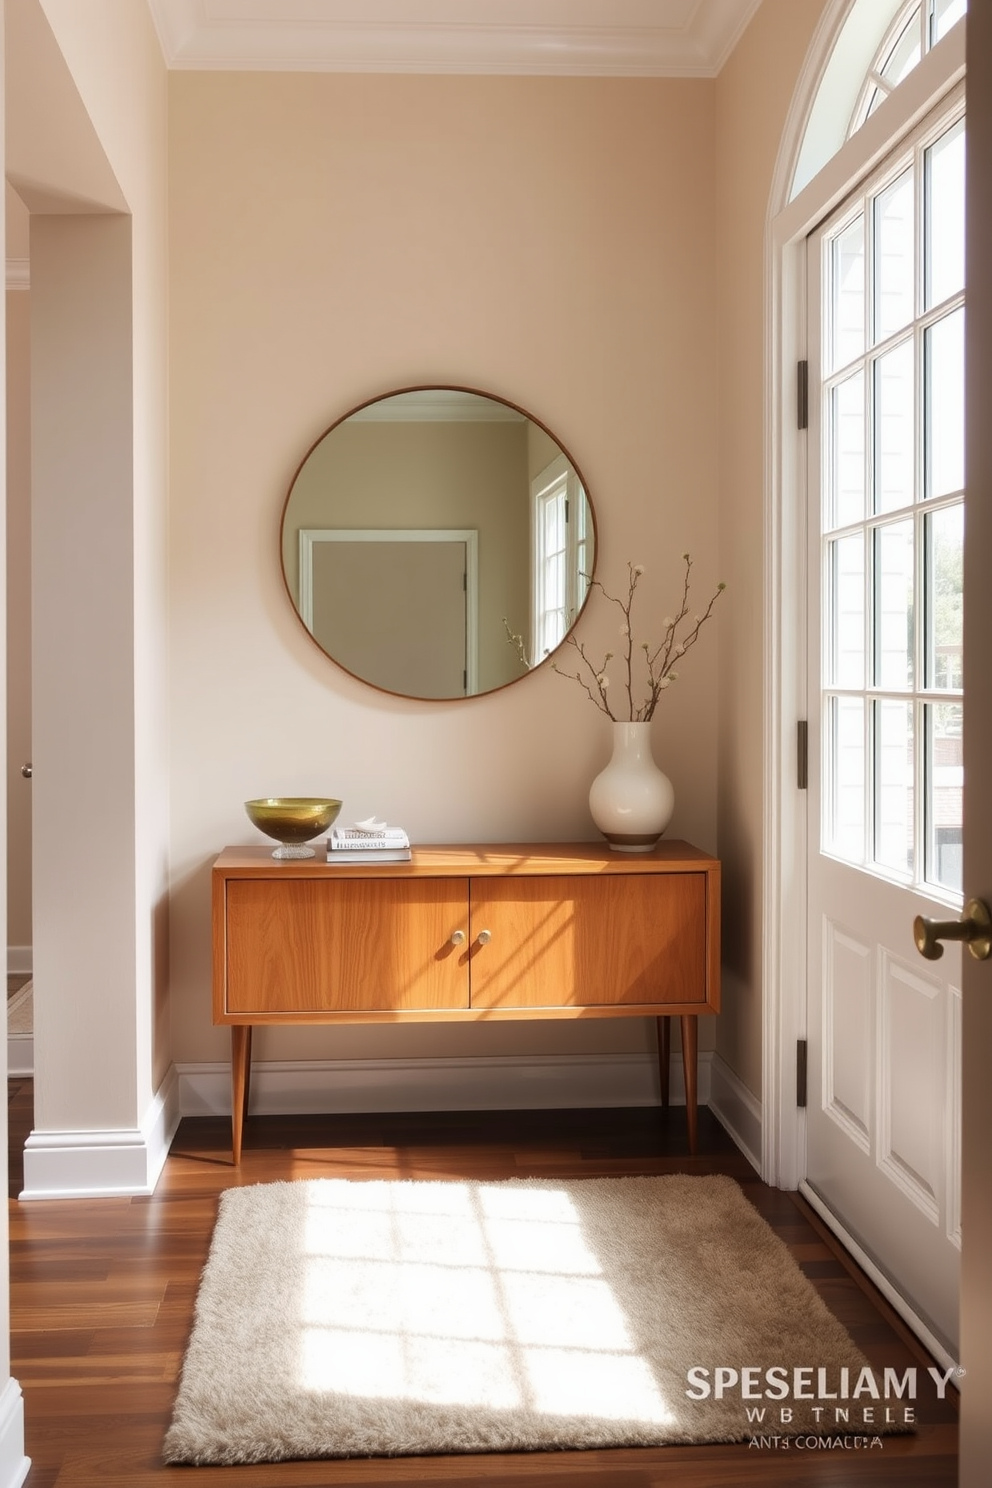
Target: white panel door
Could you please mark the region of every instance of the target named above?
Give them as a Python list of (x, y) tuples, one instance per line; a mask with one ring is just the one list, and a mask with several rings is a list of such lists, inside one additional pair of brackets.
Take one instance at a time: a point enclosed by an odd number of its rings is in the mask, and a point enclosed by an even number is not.
[(888, 1278), (951, 1357), (957, 1358), (960, 1210), (961, 951), (955, 944), (937, 962), (920, 959), (911, 934), (915, 915), (955, 920), (961, 909), (962, 844), (964, 384), (964, 98), (956, 95), (919, 129), (810, 239), (808, 260), (810, 319), (810, 689), (807, 1183)]

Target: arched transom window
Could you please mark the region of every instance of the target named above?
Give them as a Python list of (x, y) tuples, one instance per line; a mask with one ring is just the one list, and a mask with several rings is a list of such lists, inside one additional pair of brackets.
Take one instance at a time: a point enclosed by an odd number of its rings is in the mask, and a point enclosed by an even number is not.
[(919, 63), (923, 55), (935, 45), (967, 11), (967, 0), (910, 0), (909, 4), (902, 6), (885, 33), (868, 70), (850, 124), (849, 135), (855, 133), (875, 110)]

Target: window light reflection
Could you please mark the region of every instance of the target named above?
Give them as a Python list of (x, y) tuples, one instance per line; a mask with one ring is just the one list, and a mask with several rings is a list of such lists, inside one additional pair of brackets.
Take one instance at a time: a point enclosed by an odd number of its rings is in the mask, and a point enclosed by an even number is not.
[(526, 1408), (539, 1413), (663, 1424), (672, 1420), (648, 1363), (638, 1354), (622, 1305), (614, 1295), (585, 1236), (579, 1215), (566, 1193), (547, 1189), (476, 1189), (460, 1182), (401, 1186), (376, 1181), (361, 1184), (327, 1180), (312, 1191), (303, 1243), (299, 1357), (300, 1383), (309, 1392), (503, 1410)]

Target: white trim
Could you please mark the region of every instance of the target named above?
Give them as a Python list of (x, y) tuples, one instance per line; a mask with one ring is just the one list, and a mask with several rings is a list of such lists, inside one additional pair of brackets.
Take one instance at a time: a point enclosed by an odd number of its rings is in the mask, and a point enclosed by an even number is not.
[(31, 1131), (24, 1148), (24, 1188), (19, 1197), (23, 1200), (62, 1198), (143, 1195), (153, 1193), (180, 1120), (179, 1081), (174, 1066), (152, 1099), (140, 1128), (69, 1131)]
[(798, 1187), (802, 1195), (886, 1299), (932, 1355), (946, 1368), (957, 1368), (959, 1362), (948, 1353), (945, 1345), (936, 1337), (910, 1304), (820, 1197), (804, 1180)]
[(31, 1459), (24, 1454), (24, 1405), (21, 1387), (15, 1378), (9, 1376), (0, 1395), (0, 1488), (19, 1488), (25, 1481), (31, 1466)]
[(466, 562), (466, 695), (478, 694), (478, 647), (479, 631), (478, 608), (478, 531), (474, 529), (313, 529), (300, 528), (299, 533), (299, 613), (308, 631), (313, 632), (313, 547), (317, 542), (383, 542), (464, 543)]
[(30, 259), (15, 259), (7, 258), (6, 263), (5, 283), (7, 291), (26, 291), (30, 289)]
[(796, 1041), (805, 1036), (806, 829), (804, 796), (795, 788), (795, 722), (806, 716), (806, 685), (801, 633), (805, 627), (805, 442), (795, 425), (795, 368), (805, 354), (805, 237), (881, 159), (963, 79), (965, 68), (965, 26), (960, 24), (922, 59), (921, 63), (792, 201), (787, 201), (793, 163), (817, 86), (850, 0), (837, 0), (816, 31), (793, 101), (774, 172), (768, 222), (765, 291), (766, 474), (765, 547), (767, 558), (764, 634), (765, 674), (762, 988), (763, 992), (763, 1089), (762, 1178), (771, 1185), (795, 1189), (805, 1171), (805, 1115), (794, 1102)]
[(251, 6), (247, 14), (236, 5), (209, 7), (201, 0), (150, 0), (151, 11), (167, 69), (388, 73), (715, 77), (757, 9), (759, 0), (707, 0), (686, 6), (646, 5), (635, 0), (600, 0), (599, 5), (565, 6), (532, 0), (514, 16), (470, 6), (420, 6), (419, 19), (396, 15), (397, 7), (365, 0), (358, 6), (323, 0), (287, 17), (277, 0)]
[(33, 949), (32, 945), (22, 946), (14, 946), (8, 945), (7, 952), (7, 968), (8, 974), (25, 975), (31, 976), (33, 972)]
[(34, 1070), (33, 1043), (33, 1034), (7, 1034), (7, 1076), (33, 1076)]
[(710, 1055), (707, 1105), (756, 1171), (760, 1174), (762, 1143), (762, 1108), (760, 1103), (718, 1053)]
[[(253, 1063), (251, 1074), (251, 1112), (259, 1115), (406, 1111), (499, 1110), (657, 1106), (660, 1099), (657, 1058), (647, 1053), (439, 1058), (274, 1061)], [(229, 1116), (231, 1109), (231, 1076), (228, 1062), (177, 1064), (180, 1109), (183, 1116)], [(704, 1050), (698, 1055), (697, 1096), (700, 1106), (708, 1103), (712, 1055)], [(685, 1104), (681, 1057), (673, 1055), (671, 1071), (671, 1103)]]

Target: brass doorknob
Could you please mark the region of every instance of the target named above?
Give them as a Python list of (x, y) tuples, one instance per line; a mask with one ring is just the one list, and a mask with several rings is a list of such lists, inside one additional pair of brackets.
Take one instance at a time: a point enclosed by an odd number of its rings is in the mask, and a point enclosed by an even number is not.
[(966, 903), (961, 919), (954, 921), (937, 921), (918, 915), (914, 921), (914, 938), (916, 946), (921, 955), (934, 961), (943, 955), (943, 946), (939, 943), (944, 940), (964, 941), (973, 957), (983, 960), (992, 955), (992, 914), (986, 904), (978, 899), (971, 899)]

